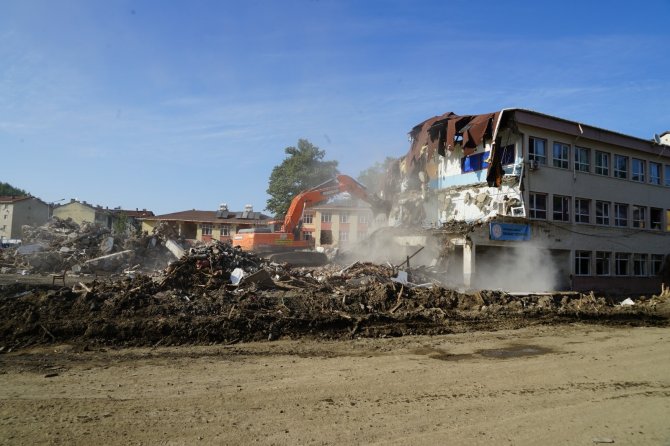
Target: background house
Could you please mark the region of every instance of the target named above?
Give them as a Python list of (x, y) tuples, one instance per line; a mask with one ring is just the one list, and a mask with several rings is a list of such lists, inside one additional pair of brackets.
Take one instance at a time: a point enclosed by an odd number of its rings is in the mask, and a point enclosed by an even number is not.
[[(116, 231), (122, 231), (140, 229), (141, 225), (140, 219), (153, 216), (153, 212), (145, 209), (126, 210), (119, 208), (111, 209), (97, 205), (95, 206), (90, 204), (85, 201), (79, 201), (75, 199), (71, 199), (69, 203), (63, 205), (59, 205), (53, 208), (52, 215), (60, 219), (71, 219), (80, 225), (85, 222), (97, 224)], [(118, 223), (122, 223), (124, 227), (119, 227)]]
[(49, 208), (48, 204), (38, 198), (27, 195), (22, 196), (0, 196), (0, 240), (16, 240), (22, 237), (21, 229), (23, 225), (40, 225), (46, 222), (49, 217)]
[(307, 208), (303, 214), (301, 232), (302, 238), (306, 240), (313, 239), (316, 247), (335, 247), (344, 248), (352, 245), (368, 237), (369, 234), (381, 226), (386, 226), (386, 216), (381, 214), (375, 217), (369, 205), (357, 199), (350, 198), (347, 193), (329, 202)]
[(208, 242), (214, 240), (230, 242), (239, 229), (262, 227), (267, 227), (272, 220), (270, 216), (254, 211), (251, 205), (247, 205), (244, 211), (229, 211), (226, 205), (222, 204), (218, 211), (196, 210), (190, 210), (142, 218), (142, 230), (150, 233), (162, 222), (168, 223), (177, 235), (187, 240)]

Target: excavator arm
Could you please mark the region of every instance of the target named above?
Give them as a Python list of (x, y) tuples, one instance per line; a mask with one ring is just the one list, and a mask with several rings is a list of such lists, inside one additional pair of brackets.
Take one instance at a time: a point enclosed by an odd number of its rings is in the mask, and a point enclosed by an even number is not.
[(368, 192), (364, 186), (351, 177), (346, 175), (338, 175), (333, 179), (299, 194), (292, 200), (280, 232), (294, 232), (298, 226), (304, 210), (308, 204), (314, 205), (325, 201), (334, 195), (344, 192), (348, 192), (353, 196), (370, 204), (375, 214), (384, 213), (388, 214), (390, 210), (390, 203), (383, 200)]

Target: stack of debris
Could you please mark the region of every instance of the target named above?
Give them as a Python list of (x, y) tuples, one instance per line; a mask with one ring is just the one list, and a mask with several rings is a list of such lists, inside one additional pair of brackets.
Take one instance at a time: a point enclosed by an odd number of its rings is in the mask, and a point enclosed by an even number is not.
[(68, 270), (72, 273), (119, 272), (132, 267), (157, 268), (164, 268), (168, 260), (175, 260), (166, 248), (160, 233), (152, 235), (142, 234), (112, 234), (110, 229), (96, 224), (86, 223), (80, 225), (70, 219), (64, 220), (54, 218), (40, 227), (23, 226), (23, 245), (17, 248), (4, 250), (0, 259), (0, 272), (4, 274), (11, 273), (55, 273)]
[(0, 352), (38, 343), (75, 341), (119, 345), (159, 345), (268, 340), (300, 337), (335, 338), (399, 336), (411, 334), (433, 334), (517, 328), (532, 324), (553, 324), (579, 321), (615, 325), (667, 325), (670, 318), (670, 291), (664, 288), (658, 297), (632, 299), (624, 304), (598, 296), (569, 293), (514, 294), (487, 290), (463, 292), (443, 286), (430, 268), (410, 268), (407, 263), (400, 265), (354, 262), (346, 266), (333, 264), (316, 268), (289, 268), (260, 258), (227, 244), (216, 243), (191, 249), (155, 277), (140, 274), (113, 281), (96, 281), (77, 284), (73, 287), (14, 283), (0, 287)]

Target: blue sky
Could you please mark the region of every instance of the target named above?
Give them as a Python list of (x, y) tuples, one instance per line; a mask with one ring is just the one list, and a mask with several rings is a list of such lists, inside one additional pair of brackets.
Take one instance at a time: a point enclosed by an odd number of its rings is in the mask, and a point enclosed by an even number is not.
[(48, 201), (74, 197), (108, 207), (147, 208), (159, 214), (189, 209), (216, 209), (222, 201), (238, 211), (248, 202), (257, 210), (265, 208), (267, 182), (272, 168), (284, 159), (284, 149), (304, 137), (327, 152), (327, 158), (339, 160), (341, 172), (353, 175), (386, 156), (401, 156), (408, 150), (407, 131), (423, 120), (450, 110), (460, 114), (492, 112), (506, 107), (526, 108), (645, 138), (670, 128), (670, 1), (504, 1), (222, 1), (175, 1), (5, 0), (0, 3), (0, 141), (2, 165), (1, 179)]

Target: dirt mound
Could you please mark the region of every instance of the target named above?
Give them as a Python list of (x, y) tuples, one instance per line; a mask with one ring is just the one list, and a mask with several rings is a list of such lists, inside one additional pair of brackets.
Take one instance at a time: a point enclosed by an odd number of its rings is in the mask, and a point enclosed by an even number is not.
[(114, 345), (199, 344), (278, 339), (282, 337), (345, 338), (356, 336), (400, 336), (410, 334), (433, 334), (521, 327), (529, 325), (589, 321), (605, 324), (666, 325), (669, 294), (636, 300), (633, 305), (621, 305), (601, 297), (569, 293), (515, 296), (501, 291), (461, 292), (426, 282), (426, 271), (422, 271), (421, 286), (415, 285), (396, 269), (388, 266), (357, 262), (346, 267), (331, 265), (325, 267), (289, 269), (266, 261), (227, 245), (217, 244), (192, 250), (157, 277), (141, 275), (114, 282), (78, 283), (74, 288), (13, 284), (0, 287), (0, 350), (5, 351), (35, 344), (55, 342), (76, 342)]

